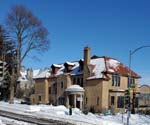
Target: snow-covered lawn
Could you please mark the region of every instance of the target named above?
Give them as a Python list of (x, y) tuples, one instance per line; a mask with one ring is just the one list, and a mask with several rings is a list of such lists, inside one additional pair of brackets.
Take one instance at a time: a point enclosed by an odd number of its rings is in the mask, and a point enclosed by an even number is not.
[[(102, 114), (96, 114), (88, 113), (88, 115), (83, 114), (78, 108), (72, 109), (72, 115), (69, 115), (69, 109), (63, 106), (42, 105), (26, 105), (15, 103), (16, 104), (11, 104), (4, 102), (0, 102), (0, 110), (10, 111), (11, 112), (33, 116), (40, 118), (45, 118), (50, 119), (67, 121), (71, 123), (73, 123), (77, 125), (125, 125), (125, 124), (127, 120), (127, 114), (118, 114), (111, 116), (105, 116)], [(130, 120), (130, 125), (150, 125), (150, 116), (135, 114), (136, 115), (131, 115)], [(13, 122), (13, 124), (11, 125), (30, 125), (27, 123), (17, 121), (4, 119), (3, 117), (0, 117), (0, 125), (4, 125), (8, 123), (5, 122)]]

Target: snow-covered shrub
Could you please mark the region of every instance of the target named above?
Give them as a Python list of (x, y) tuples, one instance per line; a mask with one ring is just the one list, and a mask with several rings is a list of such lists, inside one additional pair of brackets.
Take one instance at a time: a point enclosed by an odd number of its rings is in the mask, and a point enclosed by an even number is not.
[(85, 107), (82, 112), (86, 115), (88, 114), (89, 110), (89, 109)]
[(95, 110), (94, 106), (91, 106), (89, 111), (93, 113), (94, 114), (95, 114)]

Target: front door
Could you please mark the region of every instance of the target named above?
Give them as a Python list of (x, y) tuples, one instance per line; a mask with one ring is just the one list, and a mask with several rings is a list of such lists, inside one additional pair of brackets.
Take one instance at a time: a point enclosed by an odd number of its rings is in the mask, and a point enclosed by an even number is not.
[(76, 101), (76, 107), (80, 109), (80, 101)]

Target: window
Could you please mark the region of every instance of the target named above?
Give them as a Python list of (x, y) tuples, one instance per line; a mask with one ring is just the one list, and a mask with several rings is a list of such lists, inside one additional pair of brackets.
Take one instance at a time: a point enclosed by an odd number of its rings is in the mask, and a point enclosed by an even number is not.
[(73, 79), (73, 84), (76, 84), (76, 78)]
[(135, 108), (138, 108), (139, 102), (139, 101), (138, 97), (135, 97)]
[(63, 88), (63, 82), (61, 82), (61, 88)]
[(114, 105), (115, 97), (113, 96), (111, 96), (111, 105)]
[(118, 108), (124, 108), (124, 96), (118, 96), (117, 105)]
[(58, 99), (59, 103), (59, 105), (64, 105), (65, 103), (65, 98), (63, 97), (59, 97), (59, 101)]
[(77, 84), (80, 85), (80, 78), (77, 78)]
[(128, 86), (129, 88), (131, 84), (135, 84), (135, 79), (131, 77), (128, 77)]
[(51, 94), (57, 94), (57, 83), (54, 83), (51, 88)]
[(99, 105), (99, 97), (97, 97), (97, 105)]
[(81, 78), (81, 87), (83, 87), (83, 78)]
[(118, 75), (112, 75), (112, 86), (120, 86), (120, 76)]
[(85, 104), (87, 104), (88, 100), (87, 96), (85, 99)]
[(39, 101), (41, 101), (41, 96), (39, 96)]
[(49, 87), (49, 94), (51, 94), (51, 87)]

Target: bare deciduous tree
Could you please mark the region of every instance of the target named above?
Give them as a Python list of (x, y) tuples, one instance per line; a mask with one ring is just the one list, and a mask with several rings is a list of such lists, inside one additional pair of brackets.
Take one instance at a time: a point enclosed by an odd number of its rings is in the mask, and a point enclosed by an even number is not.
[(6, 17), (6, 23), (7, 29), (8, 29), (12, 39), (15, 41), (17, 58), (16, 60), (17, 66), (17, 72), (19, 78), (19, 76), (21, 64), (27, 55), (33, 50), (40, 52), (41, 51), (43, 52), (49, 49), (48, 31), (47, 30), (42, 24), (40, 20), (29, 10), (25, 7), (21, 5), (16, 5), (15, 7), (14, 5)]

